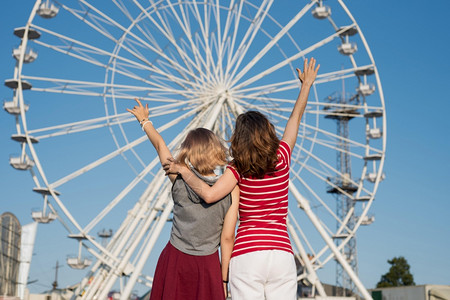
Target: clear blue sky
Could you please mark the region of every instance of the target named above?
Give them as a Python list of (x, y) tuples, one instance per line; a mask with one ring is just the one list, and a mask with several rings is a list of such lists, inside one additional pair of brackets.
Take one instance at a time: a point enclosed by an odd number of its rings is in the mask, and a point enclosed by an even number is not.
[[(450, 198), (448, 191), (450, 176), (449, 156), (450, 152), (448, 113), (450, 109), (450, 97), (448, 91), (450, 79), (450, 60), (449, 51), (450, 41), (448, 16), (450, 2), (441, 0), (428, 3), (424, 1), (351, 0), (346, 2), (368, 41), (380, 75), (386, 103), (388, 137), (385, 167), (386, 178), (381, 184), (371, 211), (377, 219), (373, 224), (358, 231), (358, 257), (360, 278), (367, 288), (373, 288), (388, 268), (387, 260), (395, 256), (404, 256), (410, 264), (416, 284), (450, 284), (450, 252)], [(31, 189), (34, 185), (28, 172), (20, 172), (13, 169), (8, 160), (10, 154), (19, 152), (18, 145), (9, 138), (15, 130), (12, 117), (2, 110), (0, 114), (0, 187), (2, 194), (0, 201), (0, 213), (7, 211), (14, 213), (23, 225), (32, 222), (30, 214), (32, 209), (42, 206)], [(14, 28), (25, 24), (34, 1), (17, 0), (5, 2), (0, 13), (0, 35), (2, 39), (0, 50), (0, 77), (2, 81), (13, 76), (14, 62), (10, 50), (19, 43), (12, 33)], [(54, 261), (64, 262), (67, 255), (75, 252), (46, 255), (58, 247), (59, 239), (53, 239), (36, 246), (29, 279), (40, 279), (37, 283), (31, 286), (32, 291), (40, 291), (49, 288), (54, 278)], [(74, 278), (84, 276), (84, 271), (73, 271), (66, 266), (60, 270), (59, 282), (61, 286), (74, 283)], [(64, 232), (57, 223), (45, 228), (39, 226), (38, 239), (51, 235), (64, 239)], [(11, 99), (12, 91), (1, 84), (0, 93), (2, 99)]]

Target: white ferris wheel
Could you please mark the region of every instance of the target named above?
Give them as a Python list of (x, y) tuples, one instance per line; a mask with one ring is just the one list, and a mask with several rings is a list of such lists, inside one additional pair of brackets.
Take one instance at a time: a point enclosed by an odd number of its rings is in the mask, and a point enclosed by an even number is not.
[[(46, 1), (36, 0), (26, 26), (13, 30), (21, 45), (12, 51), (16, 62), (13, 77), (4, 83), (13, 90), (13, 97), (4, 103), (4, 109), (15, 118), (17, 132), (11, 134), (21, 151), (9, 160), (15, 169), (30, 171), (35, 186), (31, 187), (43, 201), (42, 209), (31, 214), (41, 224), (57, 219), (64, 227), (74, 246), (79, 246), (77, 256), (67, 259), (70, 266), (88, 271), (74, 297), (78, 299), (103, 299), (113, 287), (119, 285), (122, 299), (127, 299), (137, 283), (151, 288), (152, 275), (147, 262), (158, 257), (153, 248), (159, 240), (168, 241), (164, 230), (170, 222), (172, 207), (169, 180), (164, 176), (157, 156), (133, 117), (125, 109), (133, 106), (135, 96), (149, 104), (151, 120), (174, 151), (189, 129), (197, 127), (210, 128), (226, 140), (230, 137), (235, 117), (241, 112), (255, 108), (267, 115), (281, 134), (300, 87), (295, 68), (302, 67), (304, 58), (314, 57), (321, 65), (320, 72), (311, 93), (292, 158), (288, 228), (299, 264), (298, 281), (312, 285), (314, 294), (326, 296), (319, 277), (325, 270), (335, 270), (335, 261), (343, 271), (344, 288), (350, 281), (364, 298), (371, 298), (356, 275), (356, 233), (360, 226), (370, 224), (375, 219), (369, 212), (379, 184), (384, 177), (383, 170), (386, 142), (385, 104), (378, 72), (369, 47), (356, 21), (342, 0), (317, 1), (229, 0), (178, 0)], [(107, 243), (100, 243), (96, 233), (109, 238)]]

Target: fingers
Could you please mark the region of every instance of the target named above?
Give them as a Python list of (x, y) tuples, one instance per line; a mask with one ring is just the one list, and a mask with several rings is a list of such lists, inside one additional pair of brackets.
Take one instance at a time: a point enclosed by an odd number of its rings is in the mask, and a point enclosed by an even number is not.
[(135, 116), (137, 115), (135, 113), (134, 110), (131, 110), (127, 108), (126, 110)]
[(137, 98), (135, 98), (135, 100), (138, 104), (140, 108), (142, 105), (139, 99)]
[[(317, 73), (318, 69), (319, 71), (320, 64), (316, 66), (316, 62), (315, 58), (311, 58), (309, 62), (308, 61), (307, 57), (304, 61), (304, 65), (303, 74), (306, 73), (313, 72)], [(301, 73), (302, 74), (300, 70), (297, 67), (297, 72), (299, 73), (299, 77)]]
[(165, 171), (165, 175), (173, 174), (176, 173), (173, 168), (172, 168), (175, 163), (175, 159), (172, 157), (171, 157), (166, 160), (166, 161), (162, 163), (163, 169)]
[(308, 66), (309, 71), (314, 71), (315, 67), (315, 64), (316, 62), (314, 58), (311, 58), (310, 62)]

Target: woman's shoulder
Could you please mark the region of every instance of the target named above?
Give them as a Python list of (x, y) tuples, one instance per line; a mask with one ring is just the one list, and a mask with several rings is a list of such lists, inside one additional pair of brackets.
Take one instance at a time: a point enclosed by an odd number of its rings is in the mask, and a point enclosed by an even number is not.
[(241, 176), (234, 165), (231, 163), (226, 166), (226, 169), (230, 170), (237, 181), (239, 182), (241, 178)]

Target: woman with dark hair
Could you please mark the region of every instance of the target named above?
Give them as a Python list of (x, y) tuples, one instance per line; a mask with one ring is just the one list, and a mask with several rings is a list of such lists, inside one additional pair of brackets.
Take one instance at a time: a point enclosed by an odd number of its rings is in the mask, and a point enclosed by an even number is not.
[[(238, 116), (231, 140), (231, 154), (233, 159), (220, 179), (211, 187), (196, 179), (188, 168), (171, 160), (163, 164), (166, 174), (180, 174), (188, 185), (203, 199), (209, 203), (215, 202), (239, 185), (240, 190), (239, 211), (239, 225), (229, 267), (230, 286), (233, 300), (270, 299), (296, 299), (297, 283), (294, 257), (287, 230), (286, 222), (288, 210), (288, 193), (291, 150), (295, 145), (302, 116), (305, 109), (310, 89), (316, 77), (320, 64), (316, 67), (314, 58), (309, 63), (306, 58), (303, 72), (297, 68), (299, 78), (302, 84), (300, 92), (288, 121), (281, 142), (277, 137), (274, 127), (264, 115), (256, 111), (249, 111)], [(224, 282), (228, 282), (228, 278), (223, 278)]]
[[(168, 176), (172, 183), (172, 197), (174, 202), (173, 213), (173, 224), (170, 239), (160, 256), (155, 271), (150, 300), (209, 300), (213, 299), (224, 300), (227, 288), (222, 279), (228, 273), (228, 265), (232, 251), (238, 211), (239, 189), (237, 188), (223, 195), (218, 202), (209, 204), (204, 202), (185, 182), (181, 176), (172, 174)], [(193, 172), (193, 176), (207, 185), (213, 185), (219, 178), (214, 172), (217, 166), (225, 166), (227, 162), (227, 151), (217, 136), (209, 130), (202, 127), (189, 131), (179, 150), (176, 161)], [(149, 114), (148, 106), (143, 106), (140, 101), (136, 99), (138, 105), (128, 111), (134, 115), (147, 135), (157, 152), (161, 162), (173, 157), (163, 139), (148, 118)], [(219, 260), (218, 249), (220, 243), (222, 260)]]

